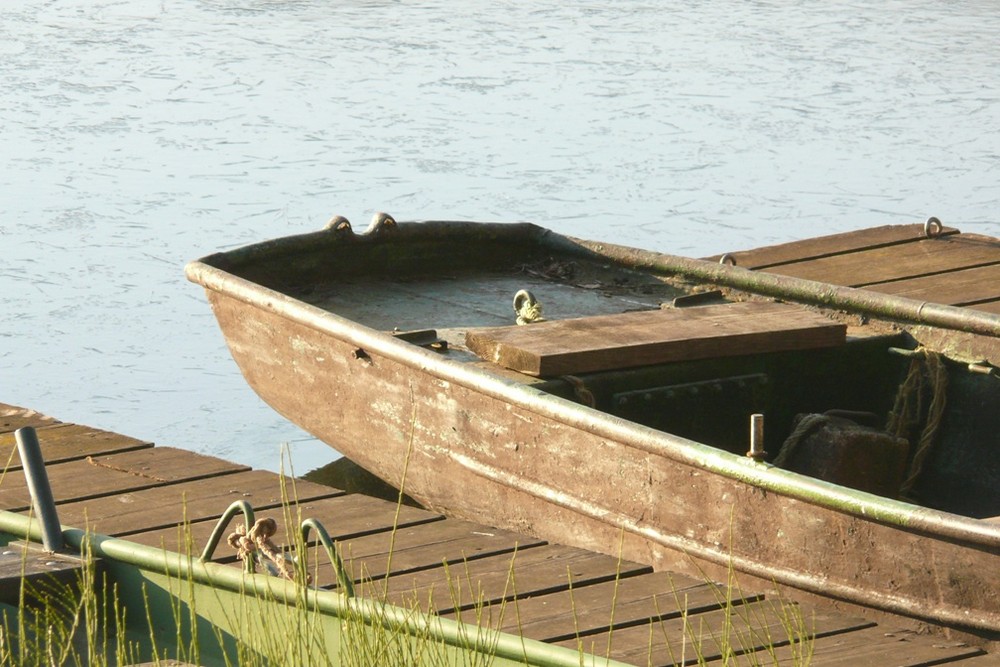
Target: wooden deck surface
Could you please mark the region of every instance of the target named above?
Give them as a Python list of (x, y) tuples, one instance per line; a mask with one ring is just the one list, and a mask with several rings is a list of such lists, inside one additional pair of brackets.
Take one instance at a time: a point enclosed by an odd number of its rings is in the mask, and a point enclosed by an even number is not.
[(745, 268), (912, 298), (918, 300), (1000, 313), (1000, 241), (994, 238), (944, 227), (939, 235), (926, 237), (923, 224), (889, 226), (809, 239), (751, 250), (729, 253), (738, 265)]
[[(36, 426), (62, 523), (155, 546), (184, 547), (180, 527), (186, 519), (196, 550), (200, 550), (218, 517), (234, 499), (248, 499), (260, 516), (272, 516), (284, 527), (283, 497), (295, 497), (290, 510), (322, 521), (337, 542), (362, 593), (385, 592), (393, 602), (417, 605), (470, 623), (478, 612), (482, 623), (540, 640), (574, 647), (639, 665), (695, 664), (699, 654), (711, 664), (722, 658), (722, 628), (730, 626), (738, 664), (789, 665), (802, 646), (790, 641), (789, 624), (801, 620), (806, 632), (814, 636), (812, 665), (876, 665), (999, 664), (1000, 658), (964, 644), (910, 633), (899, 628), (824, 609), (784, 604), (767, 596), (744, 591), (739, 596), (722, 586), (667, 572), (652, 572), (648, 567), (483, 526), (301, 480), (293, 480), (210, 457), (57, 420), (25, 409), (0, 403), (0, 457), (11, 462), (0, 486), (0, 508), (25, 513), (29, 503), (12, 431), (23, 426)], [(328, 567), (318, 569), (318, 585), (334, 586), (334, 572)], [(234, 553), (220, 547), (216, 560), (238, 566)]]

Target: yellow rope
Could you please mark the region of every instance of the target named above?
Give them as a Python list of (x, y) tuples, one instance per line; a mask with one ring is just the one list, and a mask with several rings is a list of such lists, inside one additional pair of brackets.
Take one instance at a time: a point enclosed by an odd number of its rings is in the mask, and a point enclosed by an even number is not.
[(544, 320), (541, 303), (527, 290), (519, 290), (514, 298), (514, 308), (516, 315), (516, 323), (519, 325), (524, 325)]

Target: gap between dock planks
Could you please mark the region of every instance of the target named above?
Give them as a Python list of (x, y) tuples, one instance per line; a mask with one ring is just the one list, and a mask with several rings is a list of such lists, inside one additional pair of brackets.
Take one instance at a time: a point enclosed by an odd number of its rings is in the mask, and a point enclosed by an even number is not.
[[(209, 457), (79, 425), (64, 423), (32, 411), (0, 403), (0, 455), (11, 462), (0, 484), (0, 508), (24, 513), (30, 503), (17, 456), (13, 430), (27, 425), (37, 428), (62, 523), (154, 546), (199, 552), (221, 513), (235, 499), (248, 499), (259, 516), (273, 516), (284, 529), (275, 537), (278, 543), (290, 542), (286, 527), (308, 516), (322, 521), (334, 538), (361, 593), (384, 595), (393, 603), (410, 604), (447, 616), (641, 665), (670, 665), (701, 636), (703, 658), (710, 661), (722, 657), (716, 643), (725, 626), (737, 629), (733, 643), (742, 654), (736, 664), (789, 664), (797, 646), (787, 632), (788, 614), (805, 619), (807, 631), (816, 634), (814, 665), (919, 665), (942, 664), (985, 655), (980, 650), (961, 645), (935, 643), (931, 638), (890, 634), (866, 619), (786, 604), (758, 594), (732, 594), (723, 587), (669, 572), (652, 572), (649, 567), (476, 524), (302, 480), (295, 480)], [(332, 567), (320, 558), (321, 550), (312, 544), (309, 557), (319, 585), (332, 588), (336, 580)], [(226, 545), (218, 550), (215, 561), (240, 566)]]

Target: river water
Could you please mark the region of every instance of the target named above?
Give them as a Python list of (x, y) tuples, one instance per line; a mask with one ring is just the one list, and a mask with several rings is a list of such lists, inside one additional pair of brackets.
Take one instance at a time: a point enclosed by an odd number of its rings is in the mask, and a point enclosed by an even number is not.
[(549, 2), (294, 0), (20, 0), (4, 4), (0, 26), (0, 397), (55, 416), (277, 470), (282, 443), (289, 443), (296, 472), (315, 468), (337, 456), (276, 415), (246, 387), (225, 347), (201, 291), (183, 279), (184, 262), (216, 250), (319, 227), (336, 212), (363, 228), (374, 210), (386, 210), (401, 220), (438, 218), (536, 222), (567, 233), (696, 257), (873, 225), (921, 221), (931, 214), (960, 229), (1000, 236), (1000, 9), (993, 0), (849, 2), (651, 1)]

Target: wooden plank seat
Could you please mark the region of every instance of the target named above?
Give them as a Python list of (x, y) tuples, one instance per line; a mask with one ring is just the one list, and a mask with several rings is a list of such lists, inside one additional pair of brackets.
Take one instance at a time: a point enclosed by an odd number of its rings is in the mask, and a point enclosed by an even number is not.
[(799, 306), (770, 302), (743, 302), (687, 308), (671, 308), (541, 322), (535, 324), (471, 330), (466, 335), (466, 347), (482, 358), (502, 366), (531, 375), (550, 376), (609, 370), (669, 362), (836, 346), (846, 342), (846, 326)]

